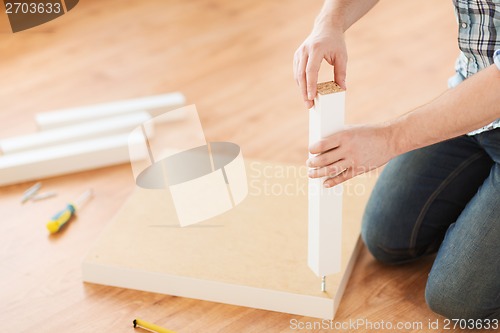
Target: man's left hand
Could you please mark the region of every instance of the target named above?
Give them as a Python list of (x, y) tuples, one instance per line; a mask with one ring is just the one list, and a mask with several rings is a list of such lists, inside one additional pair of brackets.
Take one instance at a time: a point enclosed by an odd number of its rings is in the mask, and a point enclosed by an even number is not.
[(393, 146), (391, 128), (389, 125), (363, 125), (347, 127), (326, 138), (319, 141), (309, 147), (310, 154), (319, 154), (307, 160), (307, 166), (311, 168), (308, 175), (312, 178), (325, 177), (329, 177), (324, 183), (324, 187), (332, 187), (356, 176), (377, 168), (383, 165), (396, 155)]

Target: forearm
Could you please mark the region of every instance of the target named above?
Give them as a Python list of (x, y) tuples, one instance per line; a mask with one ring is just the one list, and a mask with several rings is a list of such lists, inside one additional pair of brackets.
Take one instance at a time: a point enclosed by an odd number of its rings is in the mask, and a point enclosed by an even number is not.
[(345, 31), (353, 24), (366, 14), (370, 9), (374, 7), (378, 0), (326, 0), (319, 15), (316, 19), (315, 23), (315, 27), (321, 26), (322, 27), (330, 27), (339, 28)]
[(394, 154), (398, 155), (408, 151), (426, 146), (464, 134), (486, 125), (500, 117), (500, 71), (493, 65), (468, 79), (455, 88), (449, 90), (433, 101), (412, 111), (389, 123)]

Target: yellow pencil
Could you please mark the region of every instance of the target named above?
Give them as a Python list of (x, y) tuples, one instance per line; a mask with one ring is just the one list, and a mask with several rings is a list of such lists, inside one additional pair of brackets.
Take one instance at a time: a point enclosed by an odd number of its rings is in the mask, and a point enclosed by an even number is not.
[(138, 318), (133, 321), (134, 327), (135, 329), (138, 325), (139, 326), (154, 332), (161, 333), (175, 333), (175, 332), (161, 327), (157, 325), (150, 323), (149, 323)]

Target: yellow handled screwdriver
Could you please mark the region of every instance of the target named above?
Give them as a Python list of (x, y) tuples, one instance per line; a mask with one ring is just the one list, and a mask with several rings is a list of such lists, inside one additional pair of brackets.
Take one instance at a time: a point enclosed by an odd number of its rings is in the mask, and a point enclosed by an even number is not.
[(134, 328), (139, 327), (141, 327), (155, 333), (175, 333), (175, 332), (164, 328), (159, 326), (145, 321), (137, 318), (133, 322)]
[(75, 215), (77, 210), (81, 209), (89, 200), (93, 195), (93, 190), (89, 189), (82, 194), (74, 203), (70, 203), (61, 211), (54, 215), (50, 221), (48, 222), (46, 226), (50, 233), (52, 234), (56, 233), (62, 229), (71, 219)]

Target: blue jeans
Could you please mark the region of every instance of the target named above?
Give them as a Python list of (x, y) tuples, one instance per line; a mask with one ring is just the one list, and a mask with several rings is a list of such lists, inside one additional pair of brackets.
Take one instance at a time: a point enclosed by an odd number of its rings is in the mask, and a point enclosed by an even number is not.
[(432, 310), (451, 319), (500, 318), (500, 128), (473, 136), (462, 136), (404, 154), (390, 161), (382, 173), (373, 191), (364, 214), (362, 229), (362, 237), (367, 247), (376, 259), (389, 264), (406, 263), (437, 252), (426, 286), (425, 295), (427, 303)]

